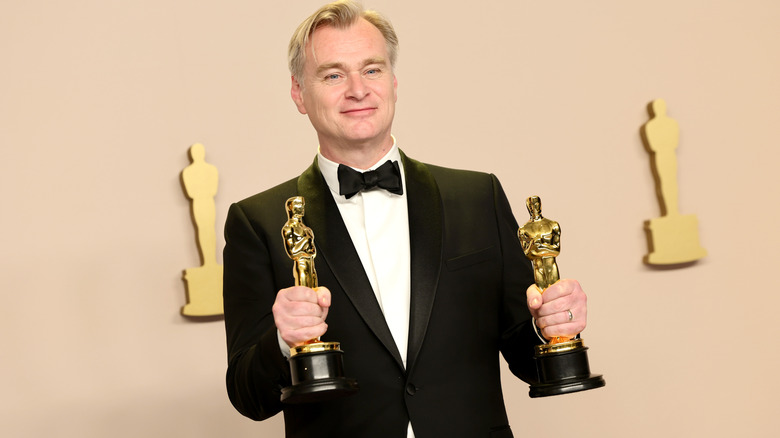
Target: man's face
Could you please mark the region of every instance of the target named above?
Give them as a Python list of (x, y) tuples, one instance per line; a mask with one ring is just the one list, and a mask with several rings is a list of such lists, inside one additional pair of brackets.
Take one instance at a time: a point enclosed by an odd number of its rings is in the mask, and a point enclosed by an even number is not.
[(390, 65), (385, 41), (380, 31), (363, 18), (347, 29), (339, 29), (328, 26), (317, 29), (311, 36), (306, 48), (306, 57), (302, 83), (293, 78), (291, 95), (299, 111), (307, 115), (318, 134), (321, 150), (325, 154), (332, 148), (363, 146), (385, 146), (391, 144), (391, 127), (395, 108), (397, 83)]

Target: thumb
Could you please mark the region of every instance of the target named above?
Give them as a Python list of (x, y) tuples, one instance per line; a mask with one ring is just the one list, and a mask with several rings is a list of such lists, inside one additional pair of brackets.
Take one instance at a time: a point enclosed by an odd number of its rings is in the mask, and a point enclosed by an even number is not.
[(331, 301), (331, 294), (329, 290), (325, 286), (314, 289), (317, 294), (318, 298), (318, 303), (322, 308), (326, 309), (330, 307)]
[(542, 306), (543, 302), (542, 296), (542, 292), (537, 285), (533, 284), (529, 286), (526, 292), (527, 294), (527, 304), (529, 309), (533, 310), (537, 310)]

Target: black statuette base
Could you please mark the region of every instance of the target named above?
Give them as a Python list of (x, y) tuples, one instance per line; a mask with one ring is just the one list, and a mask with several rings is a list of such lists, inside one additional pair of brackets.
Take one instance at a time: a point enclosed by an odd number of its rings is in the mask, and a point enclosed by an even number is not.
[(593, 389), (605, 386), (605, 381), (601, 375), (591, 374), (587, 356), (587, 347), (582, 346), (568, 351), (545, 353), (537, 353), (535, 357), (540, 383), (531, 385), (529, 395), (533, 398), (558, 395)]
[(290, 404), (322, 402), (351, 395), (358, 391), (357, 380), (344, 377), (342, 357), (344, 353), (340, 350), (320, 352), (300, 353), (292, 356), (289, 361), (291, 369), (292, 385), (282, 389), (281, 402)]

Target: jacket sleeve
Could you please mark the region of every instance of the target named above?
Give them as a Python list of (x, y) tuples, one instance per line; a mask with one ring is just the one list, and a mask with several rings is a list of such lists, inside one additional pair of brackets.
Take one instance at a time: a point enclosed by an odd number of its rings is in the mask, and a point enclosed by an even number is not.
[(530, 261), (526, 258), (517, 236), (518, 225), (512, 213), (510, 205), (498, 179), (493, 174), (494, 201), (500, 237), (503, 268), (503, 303), (501, 317), (502, 332), (499, 347), (513, 374), (529, 384), (539, 381), (533, 357), (533, 346), (541, 343), (533, 327), (533, 323), (526, 301), (526, 290), (534, 281)]
[(263, 420), (280, 412), (282, 408), (280, 400), (281, 389), (290, 384), (289, 366), (280, 349), (271, 309), (277, 293), (277, 289), (268, 242), (269, 236), (258, 223), (250, 221), (240, 204), (233, 204), (229, 210), (225, 226), (224, 273), (223, 289), (225, 322), (227, 339), (228, 363), (226, 382), (228, 395), (235, 408), (244, 415), (255, 420)]

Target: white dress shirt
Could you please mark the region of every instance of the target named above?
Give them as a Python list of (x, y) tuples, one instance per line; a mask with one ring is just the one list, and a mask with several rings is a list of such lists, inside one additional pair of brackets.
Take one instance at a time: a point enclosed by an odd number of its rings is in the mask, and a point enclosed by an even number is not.
[[(397, 195), (378, 188), (367, 191), (362, 191), (349, 199), (339, 193), (339, 185), (337, 173), (338, 164), (318, 154), (318, 165), (335, 200), (355, 248), (359, 256), (404, 363), (406, 367), (409, 322), (411, 282), (410, 277), (410, 254), (408, 208), (406, 196), (405, 172), (398, 148), (393, 137), (394, 143), (390, 151), (369, 169), (354, 169), (362, 172), (376, 169), (387, 161), (398, 161), (401, 173), (403, 195)], [(415, 438), (410, 422), (407, 431), (407, 438)]]
[(318, 154), (319, 167), (338, 207), (349, 234), (375, 294), (405, 365), (406, 359), (409, 324), (410, 290), (410, 253), (408, 216), (403, 166), (397, 146), (394, 144), (390, 151), (369, 169), (354, 169), (362, 172), (376, 169), (388, 160), (399, 162), (404, 190), (402, 195), (393, 194), (385, 190), (377, 188), (359, 193), (349, 199), (339, 193), (339, 185), (337, 173), (338, 164)]
[[(356, 251), (360, 259), (403, 361), (406, 367), (409, 322), (411, 285), (409, 227), (406, 194), (405, 173), (399, 150), (393, 137), (394, 144), (390, 151), (369, 169), (354, 169), (361, 172), (374, 170), (389, 160), (398, 161), (402, 180), (403, 194), (399, 195), (378, 188), (360, 192), (349, 199), (339, 193), (338, 168), (339, 164), (325, 158), (320, 152), (317, 157), (319, 168), (336, 203)], [(287, 357), (290, 355), (289, 348), (279, 335), (280, 346)], [(411, 423), (408, 424), (407, 438), (414, 438)], [(316, 236), (317, 230), (313, 230)]]

